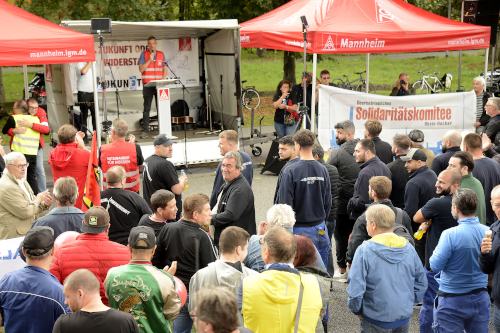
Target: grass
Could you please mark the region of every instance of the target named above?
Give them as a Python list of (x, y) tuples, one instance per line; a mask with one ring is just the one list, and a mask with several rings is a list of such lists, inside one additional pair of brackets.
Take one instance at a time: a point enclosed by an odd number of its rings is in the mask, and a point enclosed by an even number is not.
[[(420, 77), (418, 71), (423, 70), (427, 73), (439, 72), (440, 76), (450, 72), (453, 76), (452, 91), (457, 90), (458, 52), (449, 52), (449, 57), (442, 53), (429, 55), (423, 54), (416, 55), (398, 54), (370, 55), (370, 90), (375, 93), (388, 95), (400, 72), (405, 72), (409, 74), (411, 83), (417, 81)], [(273, 118), (272, 97), (279, 81), (283, 76), (283, 51), (266, 50), (264, 58), (258, 57), (253, 49), (243, 49), (241, 56), (241, 74), (242, 80), (247, 80), (246, 85), (254, 86), (261, 94), (261, 107), (256, 111), (255, 122), (258, 126), (259, 119), (264, 116), (262, 125), (273, 125)], [(332, 79), (339, 78), (346, 74), (351, 81), (357, 77), (354, 73), (365, 70), (366, 55), (322, 55), (317, 67), (317, 76), (322, 69), (329, 69)], [(462, 54), (462, 85), (467, 90), (472, 89), (472, 79), (484, 71), (484, 51), (469, 51)], [(22, 97), (23, 85), (23, 76), (20, 68), (4, 70), (3, 75), (7, 101), (6, 110), (10, 109), (8, 104)], [(298, 57), (296, 61), (296, 69), (298, 79), (303, 67), (302, 58)], [(244, 110), (245, 126), (250, 126), (250, 114), (249, 110)], [(307, 61), (307, 70), (312, 72), (312, 60)], [(36, 71), (36, 69), (30, 67), (30, 71)]]

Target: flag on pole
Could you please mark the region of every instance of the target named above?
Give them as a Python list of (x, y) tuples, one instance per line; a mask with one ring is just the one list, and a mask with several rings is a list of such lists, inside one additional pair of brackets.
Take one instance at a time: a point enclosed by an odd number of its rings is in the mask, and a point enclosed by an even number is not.
[(88, 165), (86, 181), (85, 185), (83, 198), (82, 211), (86, 211), (91, 207), (100, 205), (100, 171), (98, 165), (98, 159), (97, 142), (96, 131), (94, 131), (92, 137), (91, 154)]

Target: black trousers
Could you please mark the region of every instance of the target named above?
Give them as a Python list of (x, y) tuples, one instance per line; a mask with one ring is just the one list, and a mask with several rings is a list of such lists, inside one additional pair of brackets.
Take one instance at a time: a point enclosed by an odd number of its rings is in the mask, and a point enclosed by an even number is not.
[(149, 132), (149, 127), (150, 113), (153, 97), (155, 98), (155, 102), (158, 110), (158, 106), (157, 93), (156, 87), (143, 87), (143, 98), (144, 102), (143, 107), (144, 107), (143, 112), (143, 121), (142, 125), (143, 132)]
[(94, 100), (94, 94), (91, 92), (83, 92), (79, 91), (77, 97), (78, 95), (78, 100), (81, 112), (80, 117), (80, 127), (78, 129), (86, 133), (87, 127), (87, 120), (89, 112), (91, 113), (93, 130), (97, 130), (96, 117), (95, 113)]
[(35, 195), (39, 193), (39, 191), (36, 174), (37, 159), (37, 155), (24, 155), (26, 159), (27, 163), (29, 163), (29, 165), (27, 171), (27, 181), (32, 189)]
[(333, 235), (334, 235), (336, 245), (336, 249), (337, 263), (340, 268), (347, 268), (346, 256), (348, 244), (348, 240), (353, 228), (354, 222), (350, 219), (348, 214), (338, 214)]

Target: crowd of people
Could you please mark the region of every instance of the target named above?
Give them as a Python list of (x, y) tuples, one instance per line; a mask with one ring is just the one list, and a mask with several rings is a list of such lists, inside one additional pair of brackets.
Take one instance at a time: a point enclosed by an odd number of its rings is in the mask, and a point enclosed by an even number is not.
[[(311, 131), (280, 129), (279, 156), (286, 163), (279, 173), (274, 198), (264, 220), (256, 224), (251, 156), (239, 150), (237, 131), (225, 130), (219, 134), (219, 147), (222, 160), (216, 168), (212, 192), (182, 196), (190, 182), (185, 174), (179, 175), (171, 160), (174, 142), (163, 134), (153, 138), (154, 154), (145, 159), (123, 119), (114, 119), (110, 134), (111, 142), (100, 147), (98, 158), (104, 181), (100, 204), (83, 211), (83, 194), (91, 152), (85, 147), (84, 134), (68, 123), (57, 130), (59, 144), (50, 152), (49, 162), (55, 184), (52, 191), (46, 190), (45, 178), (39, 178), (37, 155), (42, 148), (47, 117), (32, 100), (16, 102), (4, 132), (11, 136), (10, 152), (1, 159), (6, 163), (0, 182), (0, 240), (24, 236), (19, 252), (28, 266), (6, 274), (0, 281), (0, 311), (6, 332), (191, 332), (194, 326), (198, 332), (323, 332), (343, 330), (332, 326), (330, 312), (335, 261), (338, 267), (338, 281), (348, 283), (348, 308), (359, 317), (361, 332), (408, 332), (415, 304), (421, 304), (419, 318), (420, 332), (488, 332), (490, 296), (494, 307), (493, 323), (500, 333), (500, 265), (498, 255), (500, 248), (500, 165), (497, 158), (499, 149), (500, 98), (490, 97), (484, 105), (488, 119), (481, 134), (450, 131), (443, 136), (443, 152), (437, 155), (423, 146), (424, 132), (417, 130), (394, 136), (391, 144), (380, 139), (383, 128), (378, 120), (365, 121), (362, 139), (355, 138), (355, 125), (350, 119), (335, 124), (337, 148), (325, 151)], [(287, 100), (291, 83), (281, 83), (279, 100)], [(296, 106), (287, 101), (276, 103), (277, 110), (294, 111)], [(336, 258), (332, 255), (332, 236), (335, 240)], [(494, 275), (488, 285), (488, 274)]]

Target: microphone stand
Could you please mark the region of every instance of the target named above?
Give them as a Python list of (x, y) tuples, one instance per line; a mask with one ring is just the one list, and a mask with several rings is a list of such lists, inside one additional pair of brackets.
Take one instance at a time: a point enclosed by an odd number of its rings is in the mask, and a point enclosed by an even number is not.
[[(182, 100), (184, 101), (183, 105), (184, 111), (184, 117), (186, 114), (186, 106), (187, 102), (185, 100), (185, 92), (186, 90), (189, 94), (190, 92), (189, 91), (178, 76), (176, 74), (169, 65), (167, 61), (163, 61), (163, 62), (174, 76), (175, 79), (181, 84), (182, 88)], [(185, 164), (184, 164), (186, 172), (189, 172), (189, 169), (187, 159), (187, 125), (184, 118), (183, 126), (184, 128), (184, 148), (185, 160)], [(187, 110), (187, 115), (189, 118), (189, 110)]]
[(108, 62), (108, 66), (111, 74), (112, 79), (115, 84), (115, 93), (117, 109), (117, 118), (120, 118), (120, 105), (122, 105), (123, 104), (121, 100), (115, 78), (114, 73), (110, 64)]

